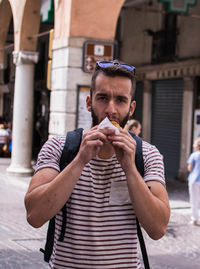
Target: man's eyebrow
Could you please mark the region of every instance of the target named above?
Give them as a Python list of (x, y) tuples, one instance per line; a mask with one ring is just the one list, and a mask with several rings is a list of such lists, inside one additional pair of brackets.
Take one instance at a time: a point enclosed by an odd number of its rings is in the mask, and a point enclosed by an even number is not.
[(106, 93), (97, 93), (96, 96), (108, 96), (108, 94)]
[(124, 100), (128, 100), (128, 97), (123, 95), (117, 95), (116, 97), (121, 99)]

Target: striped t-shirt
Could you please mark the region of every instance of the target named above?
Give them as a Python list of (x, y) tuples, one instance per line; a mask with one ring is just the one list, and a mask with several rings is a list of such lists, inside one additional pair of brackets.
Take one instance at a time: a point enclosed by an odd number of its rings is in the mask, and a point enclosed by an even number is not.
[[(125, 175), (115, 155), (110, 158), (105, 160), (95, 157), (85, 166), (79, 179), (69, 199), (66, 204), (67, 208), (67, 223), (66, 230), (63, 242), (58, 241), (61, 229), (62, 221), (62, 214), (61, 210), (56, 216), (55, 227), (55, 234), (53, 252), (48, 266), (53, 269), (65, 268), (72, 269), (140, 269), (141, 265), (138, 258), (137, 243), (137, 235), (136, 220), (133, 208), (130, 201)], [(163, 163), (161, 155), (155, 147), (145, 142), (144, 141), (142, 146), (144, 162), (144, 181), (155, 180), (165, 184)], [(60, 171), (59, 164), (61, 153), (63, 149), (66, 136), (60, 136), (48, 140), (40, 151), (36, 167), (36, 173), (39, 169), (50, 167)]]

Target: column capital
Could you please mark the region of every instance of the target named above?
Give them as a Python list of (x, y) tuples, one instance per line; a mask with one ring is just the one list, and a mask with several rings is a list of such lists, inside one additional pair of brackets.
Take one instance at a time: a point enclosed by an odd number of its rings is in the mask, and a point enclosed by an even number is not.
[(38, 61), (39, 57), (39, 53), (34, 51), (14, 51), (13, 54), (13, 62), (15, 65), (28, 64), (36, 64)]

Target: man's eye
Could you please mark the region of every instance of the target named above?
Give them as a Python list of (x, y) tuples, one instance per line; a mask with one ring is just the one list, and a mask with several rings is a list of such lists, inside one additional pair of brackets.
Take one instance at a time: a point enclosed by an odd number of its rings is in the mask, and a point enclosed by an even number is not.
[(98, 99), (99, 100), (103, 101), (108, 99), (105, 97), (107, 96), (99, 96)]
[(126, 103), (126, 99), (122, 98), (119, 98), (117, 99), (118, 103)]

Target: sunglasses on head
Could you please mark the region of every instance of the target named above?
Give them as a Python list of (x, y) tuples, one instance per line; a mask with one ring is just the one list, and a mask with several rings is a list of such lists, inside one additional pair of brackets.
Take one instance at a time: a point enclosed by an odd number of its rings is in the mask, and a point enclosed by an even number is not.
[(122, 63), (110, 61), (99, 61), (96, 63), (96, 67), (105, 68), (107, 68), (111, 66), (116, 65), (120, 66), (126, 69), (131, 72), (135, 70), (135, 67), (131, 65), (127, 64), (123, 63), (125, 64)]

